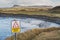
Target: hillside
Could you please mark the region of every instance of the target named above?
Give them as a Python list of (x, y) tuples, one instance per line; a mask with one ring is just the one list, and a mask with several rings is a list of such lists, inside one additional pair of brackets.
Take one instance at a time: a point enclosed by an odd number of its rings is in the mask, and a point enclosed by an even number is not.
[(1, 13), (10, 14), (19, 14), (32, 15), (42, 15), (50, 17), (60, 17), (60, 12), (58, 13), (54, 13), (56, 14), (51, 13), (52, 9), (52, 7), (50, 6), (27, 6), (27, 7), (15, 5), (13, 7), (9, 8), (0, 8), (0, 15)]
[(0, 8), (0, 12), (8, 12), (6, 11), (11, 12), (12, 11), (13, 12), (24, 11), (47, 11), (53, 7), (51, 6), (24, 6), (14, 5), (13, 7), (9, 8)]
[[(52, 27), (54, 28), (41, 29), (34, 29), (26, 31), (27, 32), (17, 34), (17, 40), (60, 40), (60, 28), (56, 28)], [(6, 40), (14, 40), (14, 34), (13, 36), (6, 38)]]
[(53, 8), (50, 10), (50, 12), (55, 13), (60, 13), (60, 6), (57, 6)]

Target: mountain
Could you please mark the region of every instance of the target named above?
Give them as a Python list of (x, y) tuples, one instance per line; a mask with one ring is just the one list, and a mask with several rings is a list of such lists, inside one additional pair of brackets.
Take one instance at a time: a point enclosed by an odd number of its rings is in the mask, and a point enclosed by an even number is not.
[(13, 5), (13, 7), (19, 7), (30, 8), (52, 8), (52, 6), (43, 5), (39, 5), (27, 6), (23, 6), (17, 5)]
[(21, 7), (18, 5), (13, 5), (13, 7)]

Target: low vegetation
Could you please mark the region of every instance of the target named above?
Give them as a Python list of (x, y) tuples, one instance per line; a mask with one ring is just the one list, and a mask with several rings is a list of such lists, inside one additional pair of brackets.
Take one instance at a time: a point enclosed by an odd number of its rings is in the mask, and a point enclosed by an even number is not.
[[(56, 12), (52, 13), (50, 9), (46, 8), (0, 8), (0, 13), (13, 14), (20, 14), (33, 15), (42, 15), (52, 17), (60, 17), (60, 12), (58, 13), (54, 13)], [(50, 10), (50, 11), (49, 12), (49, 10)], [(53, 10), (52, 9), (52, 11), (53, 11)]]
[(52, 13), (60, 13), (60, 6), (57, 6), (53, 8), (49, 11)]
[[(29, 30), (23, 33), (18, 33), (17, 36), (17, 40), (60, 40), (60, 28), (53, 28), (55, 27), (51, 28), (42, 29), (38, 28), (40, 29), (35, 29)], [(6, 40), (14, 40), (14, 34), (13, 36), (6, 38)]]

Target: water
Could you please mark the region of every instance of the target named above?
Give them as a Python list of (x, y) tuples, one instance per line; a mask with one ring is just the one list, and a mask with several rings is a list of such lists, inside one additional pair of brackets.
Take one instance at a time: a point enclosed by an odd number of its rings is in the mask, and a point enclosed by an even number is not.
[(21, 28), (21, 32), (25, 32), (27, 30), (37, 28), (42, 28), (55, 27), (59, 27), (60, 25), (59, 25), (55, 23), (48, 22), (36, 19), (30, 18), (18, 18), (6, 17), (0, 17), (0, 40), (5, 40), (6, 37), (7, 39), (7, 37), (12, 35), (11, 30), (11, 24), (12, 20), (16, 19), (20, 21)]

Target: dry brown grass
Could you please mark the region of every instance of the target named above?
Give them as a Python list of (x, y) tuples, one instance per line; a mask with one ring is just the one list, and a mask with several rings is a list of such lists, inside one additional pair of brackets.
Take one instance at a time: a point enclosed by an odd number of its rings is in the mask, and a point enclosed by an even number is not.
[(55, 31), (47, 32), (43, 32), (41, 33), (33, 39), (31, 40), (60, 40), (60, 30), (57, 31), (56, 29)]
[(47, 11), (50, 9), (44, 8), (45, 9), (38, 8), (34, 9), (36, 8), (4, 8), (6, 9), (2, 8), (4, 9), (0, 9), (0, 13), (13, 14), (21, 14), (34, 15), (42, 15), (52, 17), (60, 17), (60, 13), (52, 13)]
[[(41, 37), (41, 40), (42, 40), (43, 37), (49, 37), (49, 38), (45, 38), (48, 39), (50, 38), (50, 36), (54, 36), (57, 35), (57, 38), (59, 36), (57, 31), (60, 30), (60, 28), (49, 28), (45, 29), (34, 29), (26, 31), (27, 32), (17, 34), (17, 40), (40, 40)], [(14, 36), (10, 36), (12, 37), (6, 38), (6, 40), (14, 40)], [(60, 34), (60, 31), (59, 32)], [(54, 35), (54, 33), (55, 33), (55, 34)], [(44, 40), (44, 39), (43, 38), (43, 40)]]

